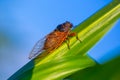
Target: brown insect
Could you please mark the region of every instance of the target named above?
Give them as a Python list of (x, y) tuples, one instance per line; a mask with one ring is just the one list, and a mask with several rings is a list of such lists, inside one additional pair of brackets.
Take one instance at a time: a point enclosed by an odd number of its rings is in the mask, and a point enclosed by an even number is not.
[[(73, 32), (74, 33), (71, 33), (71, 29), (73, 26), (70, 22), (66, 21), (66, 22), (57, 26), (55, 30), (46, 36), (42, 39), (38, 41), (31, 52), (29, 56), (30, 59), (34, 58), (44, 51), (47, 51), (49, 53), (57, 48), (66, 40), (68, 40), (68, 42), (69, 42), (68, 38), (68, 36), (74, 36), (77, 34)], [(68, 45), (68, 49), (69, 47), (69, 43), (67, 45)], [(78, 40), (78, 37), (77, 38)]]

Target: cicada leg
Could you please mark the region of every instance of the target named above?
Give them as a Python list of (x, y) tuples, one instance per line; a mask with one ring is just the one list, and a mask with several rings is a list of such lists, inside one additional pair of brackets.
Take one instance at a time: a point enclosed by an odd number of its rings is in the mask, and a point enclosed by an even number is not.
[(68, 35), (72, 37), (75, 36), (76, 36), (76, 39), (80, 41), (81, 44), (82, 42), (79, 38), (77, 33), (73, 32)]
[(70, 44), (69, 46), (70, 42), (69, 38), (66, 38), (66, 41), (68, 49), (70, 49)]

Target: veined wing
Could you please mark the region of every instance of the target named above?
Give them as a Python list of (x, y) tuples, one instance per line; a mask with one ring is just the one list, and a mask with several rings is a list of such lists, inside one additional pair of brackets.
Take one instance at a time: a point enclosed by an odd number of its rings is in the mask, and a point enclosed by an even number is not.
[(45, 36), (44, 38), (40, 39), (34, 46), (32, 50), (29, 55), (29, 59), (32, 59), (36, 57), (44, 51), (43, 49), (46, 38)]

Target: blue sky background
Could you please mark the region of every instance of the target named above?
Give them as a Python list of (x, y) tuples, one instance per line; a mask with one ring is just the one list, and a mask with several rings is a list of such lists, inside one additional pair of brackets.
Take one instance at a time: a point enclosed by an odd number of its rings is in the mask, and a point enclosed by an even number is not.
[[(69, 21), (76, 25), (80, 23), (86, 19), (91, 15), (112, 1), (113, 0), (70, 0), (21, 0), (0, 0), (0, 66), (0, 80), (5, 80), (20, 68), (29, 61), (28, 57), (29, 53), (36, 42), (37, 41), (53, 30), (57, 25), (66, 21)], [(113, 29), (93, 48), (89, 51), (89, 55), (93, 58), (100, 63), (102, 63), (111, 58), (118, 55), (117, 53), (113, 55), (114, 54), (108, 52), (114, 48), (120, 49), (120, 37), (118, 37), (120, 29), (120, 20), (119, 20)]]

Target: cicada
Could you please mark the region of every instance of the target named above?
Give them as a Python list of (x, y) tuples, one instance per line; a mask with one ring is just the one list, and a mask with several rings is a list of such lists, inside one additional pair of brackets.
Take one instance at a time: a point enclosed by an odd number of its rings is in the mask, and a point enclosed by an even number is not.
[[(39, 40), (35, 45), (32, 50), (29, 56), (29, 59), (33, 59), (34, 58), (40, 54), (44, 51), (48, 51), (46, 52), (49, 53), (54, 50), (58, 48), (66, 39), (67, 41), (69, 36), (74, 36), (77, 34), (75, 32), (71, 32), (71, 28), (73, 27), (72, 23), (71, 23), (67, 21), (63, 23), (58, 25), (55, 30), (54, 30), (43, 38), (44, 39)], [(68, 47), (69, 49), (69, 44)]]

